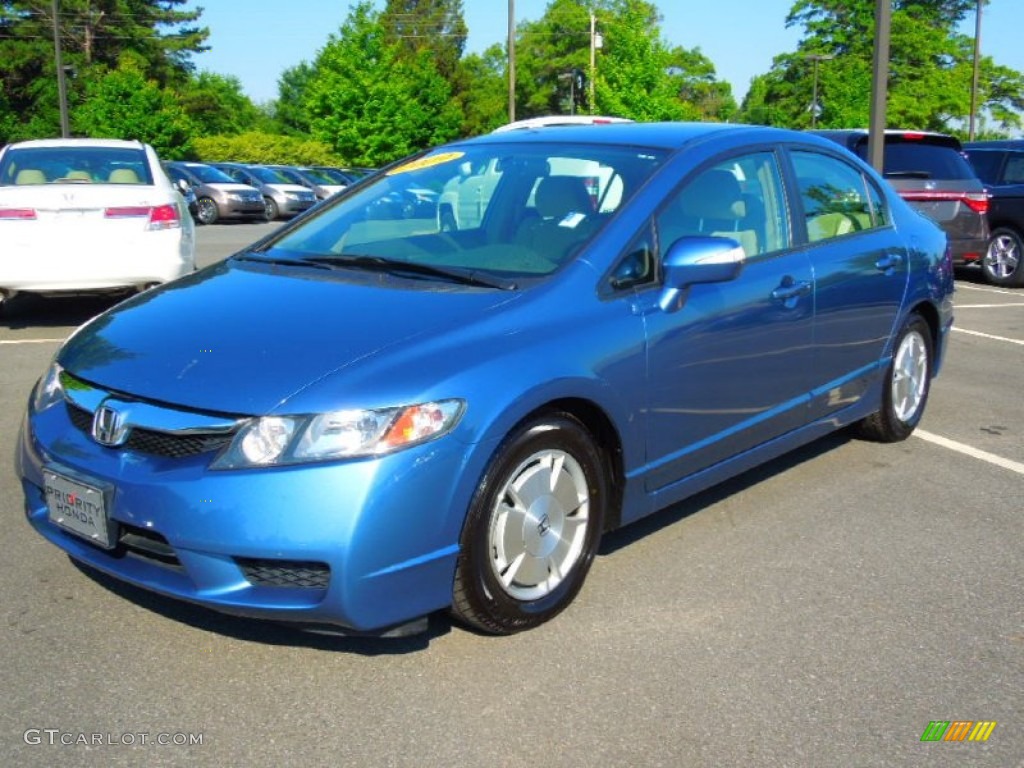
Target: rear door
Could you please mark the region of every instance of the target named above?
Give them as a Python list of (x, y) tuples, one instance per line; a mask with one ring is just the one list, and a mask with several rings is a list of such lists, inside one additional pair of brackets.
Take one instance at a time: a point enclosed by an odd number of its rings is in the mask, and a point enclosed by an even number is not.
[(884, 353), (902, 304), (909, 276), (908, 253), (892, 223), (883, 193), (861, 169), (834, 154), (808, 149), (792, 149), (788, 153), (797, 189), (797, 237), (803, 240), (814, 271), (816, 287), (812, 402), (811, 418), (819, 418), (857, 402), (884, 364)]

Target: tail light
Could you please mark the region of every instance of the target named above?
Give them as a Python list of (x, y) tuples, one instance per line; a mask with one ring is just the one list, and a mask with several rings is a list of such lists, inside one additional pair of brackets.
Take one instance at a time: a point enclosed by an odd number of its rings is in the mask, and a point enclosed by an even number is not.
[(989, 197), (987, 193), (983, 192), (926, 191), (916, 191), (904, 190), (899, 193), (906, 201), (923, 201), (927, 202), (942, 201), (948, 201), (961, 202), (973, 211), (980, 214), (987, 214), (989, 206)]
[(149, 206), (124, 206), (107, 208), (104, 213), (105, 218), (148, 218), (147, 230), (159, 230), (177, 228), (181, 226), (180, 214), (176, 206), (168, 204), (153, 207)]
[(37, 218), (35, 210), (30, 208), (0, 208), (0, 220), (34, 220)]

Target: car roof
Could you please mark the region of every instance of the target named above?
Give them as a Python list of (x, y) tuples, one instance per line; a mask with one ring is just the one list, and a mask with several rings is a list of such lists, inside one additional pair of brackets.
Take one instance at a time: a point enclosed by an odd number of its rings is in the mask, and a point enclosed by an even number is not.
[(455, 142), (449, 146), (494, 143), (554, 143), (632, 146), (672, 150), (703, 140), (732, 137), (745, 143), (795, 141), (831, 148), (835, 144), (813, 135), (782, 128), (726, 123), (668, 122), (622, 122), (602, 125), (566, 125), (554, 130), (544, 128), (506, 131), (491, 133)]
[(80, 138), (56, 138), (52, 139), (39, 139), (22, 141), (10, 144), (9, 148), (54, 148), (79, 146), (83, 147), (106, 148), (121, 148), (140, 149), (146, 146), (141, 142), (134, 140), (108, 139)]
[(541, 117), (534, 117), (512, 122), (495, 129), (495, 133), (522, 129), (576, 125), (601, 125), (633, 121), (627, 118), (591, 115), (550, 115)]

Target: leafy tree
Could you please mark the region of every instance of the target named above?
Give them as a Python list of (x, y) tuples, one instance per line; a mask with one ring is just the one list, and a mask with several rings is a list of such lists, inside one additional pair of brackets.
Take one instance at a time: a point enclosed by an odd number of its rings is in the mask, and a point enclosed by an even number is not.
[[(204, 50), (208, 30), (194, 25), (201, 14), (201, 9), (189, 11), (177, 10), (188, 0), (61, 0), (59, 7), (59, 25), (63, 63), (79, 76), (72, 84), (82, 87), (108, 71), (115, 70), (123, 53), (132, 52), (138, 55), (144, 78), (155, 80), (161, 86), (186, 80), (191, 70), (189, 55)], [(6, 109), (0, 123), (9, 125), (7, 132), (11, 139), (54, 135), (60, 131), (54, 58), (52, 4), (41, 0), (0, 0), (0, 59), (3, 63), (3, 76), (0, 80), (0, 109)], [(74, 88), (69, 93), (69, 104), (75, 106)]]
[[(796, 0), (786, 20), (787, 26), (802, 25), (806, 31), (795, 52), (776, 56), (771, 71), (755, 80), (742, 106), (742, 120), (801, 128), (810, 125), (814, 86), (813, 56), (828, 56), (818, 66), (819, 127), (846, 127), (867, 126), (869, 118), (874, 32), (874, 3), (870, 0)], [(957, 32), (959, 24), (976, 8), (976, 0), (895, 0), (893, 9), (888, 88), (887, 123), (903, 127), (957, 132), (969, 113), (973, 62), (973, 39)], [(1024, 107), (1024, 75), (996, 63), (988, 56), (980, 61), (979, 103), (1005, 131), (1021, 125), (1019, 111)]]
[(74, 111), (72, 127), (75, 133), (92, 137), (134, 139), (151, 144), (160, 156), (177, 156), (190, 154), (194, 126), (172, 91), (145, 77), (138, 56), (125, 54), (119, 67), (87, 85), (86, 100)]
[(209, 72), (200, 72), (178, 88), (179, 100), (184, 111), (189, 115), (197, 130), (201, 135), (236, 134), (253, 130), (266, 123), (268, 119), (242, 91), (241, 84), (237, 77), (220, 75)]
[(398, 57), (412, 62), (416, 61), (425, 51), (431, 55), (437, 72), (451, 83), (455, 82), (459, 65), (465, 46), (468, 30), (463, 17), (463, 0), (388, 0), (380, 19), (386, 39), (396, 45), (400, 51)]
[[(517, 112), (523, 117), (570, 111), (566, 74), (578, 69), (589, 75), (590, 53), (590, 12), (594, 12), (604, 45), (597, 54), (594, 111), (642, 120), (725, 119), (735, 108), (729, 85), (716, 79), (713, 64), (698, 51), (669, 46), (661, 37), (660, 16), (655, 5), (645, 0), (594, 0), (586, 6), (572, 0), (552, 0), (541, 20), (520, 25), (517, 36)], [(589, 95), (589, 82), (584, 85)]]
[(461, 130), (462, 135), (471, 136), (489, 132), (507, 122), (508, 106), (507, 67), (507, 53), (505, 47), (498, 45), (493, 45), (482, 54), (469, 54), (461, 62), (466, 87), (463, 93), (463, 106), (464, 118)]
[(410, 60), (407, 53), (388, 40), (379, 16), (368, 2), (361, 2), (351, 10), (338, 35), (331, 37), (313, 65), (315, 73), (306, 86), (305, 106), (310, 116), (313, 135), (329, 145), (350, 164), (376, 166), (423, 148), (448, 141), (458, 135), (463, 113), (453, 101), (450, 85), (434, 66), (430, 51), (424, 50)]
[(305, 105), (306, 89), (315, 72), (310, 64), (304, 61), (299, 64), (284, 71), (278, 81), (278, 98), (275, 102), (273, 112), (274, 118), (284, 133), (293, 135), (310, 133), (310, 118)]

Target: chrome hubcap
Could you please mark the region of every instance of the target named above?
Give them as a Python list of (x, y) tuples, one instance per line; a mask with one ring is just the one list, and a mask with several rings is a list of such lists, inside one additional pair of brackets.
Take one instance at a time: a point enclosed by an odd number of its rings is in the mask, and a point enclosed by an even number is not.
[(517, 600), (534, 600), (544, 597), (558, 586), (581, 557), (586, 539), (589, 510), (589, 497), (585, 473), (577, 461), (569, 454), (559, 450), (546, 450), (534, 454), (518, 466), (500, 493), (491, 517), (488, 542), (492, 568), (505, 592)]
[(1004, 279), (1013, 275), (1019, 267), (1021, 255), (1014, 238), (1009, 235), (999, 235), (991, 239), (984, 261), (984, 268), (995, 277)]
[(901, 342), (894, 359), (892, 386), (892, 400), (895, 416), (902, 422), (906, 423), (912, 420), (919, 410), (924, 399), (927, 382), (928, 368), (928, 353), (925, 341), (921, 334), (915, 331), (906, 335)]

